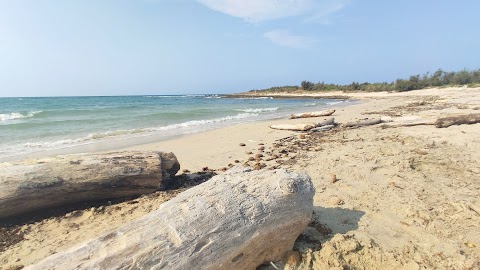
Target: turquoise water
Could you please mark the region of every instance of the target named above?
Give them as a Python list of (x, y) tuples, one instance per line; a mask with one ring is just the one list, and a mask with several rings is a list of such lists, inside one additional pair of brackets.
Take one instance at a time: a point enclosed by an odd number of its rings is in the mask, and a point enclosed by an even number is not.
[(168, 96), (123, 96), (101, 97), (49, 97), (27, 98), (0, 98), (0, 159), (44, 151), (98, 143), (106, 144), (125, 140), (125, 146), (128, 146), (127, 139), (152, 136), (156, 139), (166, 138), (178, 135), (187, 134), (239, 123), (282, 117), (296, 111), (312, 110), (341, 102), (337, 100), (305, 99), (239, 98), (225, 98), (215, 95), (184, 95), (180, 96), (170, 95)]

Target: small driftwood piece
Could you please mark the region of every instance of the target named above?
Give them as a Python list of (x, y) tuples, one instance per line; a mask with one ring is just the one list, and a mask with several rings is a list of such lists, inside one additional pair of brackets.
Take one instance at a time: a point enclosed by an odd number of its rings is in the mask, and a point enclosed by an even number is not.
[(291, 124), (285, 124), (271, 125), (270, 128), (275, 129), (281, 130), (302, 131), (307, 131), (312, 129), (318, 127), (335, 124), (334, 117), (327, 119), (324, 121), (315, 123), (311, 123)]
[(368, 119), (366, 120), (365, 120), (357, 122), (349, 122), (344, 125), (346, 127), (359, 127), (373, 125), (379, 124), (383, 121), (380, 119)]
[(121, 198), (140, 195), (153, 192), (167, 185), (169, 177), (174, 175), (181, 168), (174, 153), (128, 151), (127, 152), (93, 153), (84, 154), (62, 155), (48, 158), (0, 163), (0, 218), (18, 215), (38, 210), (97, 200)]
[(52, 255), (32, 266), (26, 266), (25, 270), (57, 269), (61, 270), (78, 269), (203, 269), (207, 270), (220, 269), (255, 269), (261, 264), (280, 260), (285, 253), (293, 248), (295, 240), (310, 222), (313, 209), (313, 196), (315, 192), (312, 182), (306, 174), (290, 173), (285, 170), (244, 172), (234, 169), (228, 173), (214, 177), (207, 182), (183, 192), (171, 200), (162, 204), (158, 209), (141, 218), (128, 223), (116, 230), (67, 250)]
[(317, 117), (328, 116), (332, 115), (335, 111), (336, 110), (323, 110), (325, 111), (309, 112), (302, 113), (296, 114), (292, 114), (289, 119), (305, 118)]
[(329, 125), (335, 125), (335, 119), (336, 118), (333, 117), (329, 118), (323, 121), (316, 124), (316, 127), (321, 127)]
[(480, 114), (476, 114), (462, 115), (458, 116), (454, 116), (436, 119), (438, 120), (434, 123), (437, 128), (445, 128), (454, 125), (462, 125), (466, 124), (468, 125), (473, 124), (480, 123)]
[(335, 125), (324, 125), (326, 126), (317, 127), (310, 130), (312, 132), (328, 131), (329, 130), (335, 127)]
[(269, 128), (281, 130), (302, 131), (307, 131), (315, 127), (315, 123), (302, 123), (300, 124), (281, 124), (269, 126), (271, 127)]

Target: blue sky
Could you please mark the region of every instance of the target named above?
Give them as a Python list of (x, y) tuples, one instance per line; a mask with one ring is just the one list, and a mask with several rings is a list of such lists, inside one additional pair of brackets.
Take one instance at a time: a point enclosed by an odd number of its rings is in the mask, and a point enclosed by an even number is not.
[(337, 83), (391, 81), (398, 78), (443, 68), (448, 71), (480, 68), (480, 15), (480, 1), (476, 0), (282, 0), (71, 0), (0, 0), (0, 96), (48, 96), (211, 93), (229, 93), (285, 85), (297, 85), (303, 80)]

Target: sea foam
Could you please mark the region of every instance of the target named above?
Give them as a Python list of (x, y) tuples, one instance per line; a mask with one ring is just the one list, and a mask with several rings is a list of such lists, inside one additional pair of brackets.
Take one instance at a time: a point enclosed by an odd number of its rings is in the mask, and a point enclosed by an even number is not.
[(232, 116), (228, 116), (224, 117), (205, 120), (194, 120), (181, 123), (178, 124), (174, 124), (156, 128), (152, 130), (164, 131), (162, 130), (172, 130), (182, 128), (199, 126), (212, 124), (224, 122), (233, 120), (237, 120), (249, 118), (259, 116), (259, 114), (255, 113), (242, 113)]
[(18, 120), (19, 119), (29, 118), (33, 117), (37, 114), (43, 112), (41, 111), (36, 111), (32, 112), (25, 113), (15, 112), (3, 114), (0, 114), (0, 121)]
[(240, 111), (248, 113), (253, 113), (270, 112), (276, 111), (280, 108), (278, 107), (273, 107), (269, 108), (253, 108), (237, 109), (233, 109), (236, 111)]
[(328, 102), (325, 104), (330, 105), (334, 105), (346, 102), (347, 102), (349, 101), (341, 100), (339, 101)]

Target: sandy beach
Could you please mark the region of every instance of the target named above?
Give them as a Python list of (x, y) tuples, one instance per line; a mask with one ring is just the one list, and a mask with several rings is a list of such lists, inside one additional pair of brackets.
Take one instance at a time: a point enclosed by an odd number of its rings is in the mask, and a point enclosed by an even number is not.
[[(382, 124), (355, 128), (337, 127), (328, 131), (312, 133), (270, 129), (270, 125), (284, 123), (302, 123), (321, 120), (327, 118), (264, 121), (237, 125), (150, 144), (117, 150), (141, 150), (173, 152), (177, 156), (186, 179), (193, 174), (207, 180), (209, 173), (219, 174), (233, 166), (259, 166), (265, 169), (284, 168), (294, 171), (303, 171), (309, 174), (316, 188), (312, 221), (295, 245), (303, 260), (296, 266), (282, 262), (274, 262), (277, 267), (287, 269), (480, 269), (480, 124), (451, 126), (447, 128), (438, 128), (431, 124), (440, 117), (480, 113), (480, 88), (463, 87), (419, 90), (399, 93), (348, 93), (336, 92), (324, 93), (315, 96), (333, 97), (344, 96), (361, 101), (350, 106), (339, 107), (333, 115), (339, 124), (370, 118), (382, 118)], [(175, 190), (158, 192), (122, 202), (91, 206), (81, 209), (73, 209), (52, 217), (38, 218), (25, 224), (1, 228), (0, 255), (1, 269), (20, 269), (53, 254), (116, 228), (126, 222), (145, 215), (192, 184), (185, 183)], [(258, 162), (250, 160), (258, 154), (263, 155)], [(283, 153), (276, 158), (272, 158), (275, 153)]]

